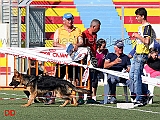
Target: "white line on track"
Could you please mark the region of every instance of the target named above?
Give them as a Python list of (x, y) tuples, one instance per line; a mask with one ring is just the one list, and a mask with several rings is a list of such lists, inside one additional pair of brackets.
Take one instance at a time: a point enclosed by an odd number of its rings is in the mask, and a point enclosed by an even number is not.
[(0, 91), (0, 94), (5, 95), (6, 95), (10, 96), (8, 95), (13, 96), (27, 96), (25, 95), (21, 95), (13, 94), (1, 93)]
[[(149, 111), (145, 110), (137, 109), (124, 109), (127, 110), (134, 111), (138, 111), (146, 113), (159, 114), (160, 114), (160, 112)], [(113, 106), (108, 106), (100, 104), (85, 104), (88, 105), (99, 106), (109, 108), (120, 109), (122, 108), (118, 108)]]

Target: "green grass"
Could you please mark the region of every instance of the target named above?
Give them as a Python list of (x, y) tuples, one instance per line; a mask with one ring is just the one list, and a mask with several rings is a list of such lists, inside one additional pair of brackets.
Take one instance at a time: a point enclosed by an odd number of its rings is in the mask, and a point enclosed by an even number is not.
[[(130, 109), (120, 109), (116, 108), (116, 104), (111, 104), (101, 105), (97, 104), (93, 105), (86, 104), (75, 107), (69, 105), (66, 107), (59, 107), (59, 106), (63, 101), (56, 100), (56, 104), (50, 105), (45, 105), (42, 103), (36, 103), (32, 105), (29, 107), (21, 107), (21, 105), (26, 103), (26, 100), (0, 100), (0, 120), (159, 120), (160, 114), (160, 98), (159, 96), (160, 92), (160, 88), (155, 87), (155, 90), (154, 94), (156, 95), (154, 98), (154, 103), (151, 105), (147, 105), (143, 107), (137, 107), (133, 109), (129, 110)], [(13, 90), (14, 91), (0, 91), (0, 98), (10, 98), (17, 97), (17, 96), (12, 95), (10, 94), (23, 95), (25, 94), (21, 91), (17, 91)], [(16, 115), (12, 117), (8, 116), (4, 116), (4, 110), (14, 110), (16, 111)], [(125, 102), (125, 100), (124, 96), (117, 96), (118, 103), (119, 102)], [(100, 86), (97, 93), (98, 95), (102, 95), (103, 93), (103, 88), (104, 87)], [(122, 87), (117, 87), (117, 94), (123, 94), (123, 90)], [(103, 97), (98, 97), (98, 101), (103, 100)], [(7, 93), (9, 95), (1, 94), (3, 93)], [(18, 96), (18, 97), (22, 97), (24, 98), (26, 96)], [(149, 112), (146, 111), (151, 111)]]

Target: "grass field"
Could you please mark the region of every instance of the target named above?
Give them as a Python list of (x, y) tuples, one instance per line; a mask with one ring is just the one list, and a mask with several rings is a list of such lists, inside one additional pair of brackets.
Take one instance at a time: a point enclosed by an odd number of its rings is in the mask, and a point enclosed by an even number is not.
[[(105, 104), (107, 105), (99, 104), (89, 104), (79, 105), (78, 107), (74, 107), (70, 105), (66, 107), (60, 107), (58, 106), (64, 102), (59, 99), (56, 100), (56, 104), (49, 105), (45, 105), (42, 103), (36, 103), (32, 105), (29, 107), (21, 107), (22, 104), (26, 103), (26, 100), (0, 100), (0, 120), (159, 120), (160, 118), (160, 88), (155, 87), (155, 90), (154, 95), (155, 93), (154, 102), (152, 105), (147, 105), (143, 107), (136, 107), (133, 109), (120, 109), (116, 108), (116, 104)], [(0, 93), (0, 98), (15, 98), (20, 97), (24, 98), (25, 97), (23, 92), (14, 90), (13, 91), (1, 90)], [(15, 116), (5, 116), (4, 113), (5, 110), (15, 110), (16, 113)], [(98, 97), (98, 101), (103, 100), (102, 93), (103, 95), (103, 86), (99, 86), (98, 89), (98, 95), (102, 97)], [(125, 100), (124, 96), (117, 96), (118, 103), (119, 102), (125, 102)], [(122, 87), (117, 87), (117, 94), (123, 94), (123, 90)]]

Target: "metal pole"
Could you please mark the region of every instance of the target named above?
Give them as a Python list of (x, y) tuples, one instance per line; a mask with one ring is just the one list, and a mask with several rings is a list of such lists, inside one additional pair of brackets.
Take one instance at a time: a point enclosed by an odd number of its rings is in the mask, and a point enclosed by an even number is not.
[(124, 40), (124, 6), (121, 7), (122, 11), (122, 18), (121, 16), (122, 20), (122, 30), (121, 28), (122, 32), (122, 40)]
[(76, 80), (75, 79), (75, 66), (73, 66), (73, 82), (74, 84)]
[[(28, 48), (29, 48), (29, 40), (30, 42), (29, 35), (29, 4), (27, 4), (26, 9), (26, 19), (25, 17), (26, 25), (26, 36), (25, 47)], [(28, 60), (26, 60), (25, 65), (25, 66), (28, 66)], [(27, 67), (26, 68), (27, 71)]]
[(29, 48), (29, 5), (27, 3), (26, 10), (26, 19), (25, 17), (26, 21), (26, 48)]
[[(21, 7), (18, 7), (18, 47), (21, 47)], [(18, 64), (16, 64), (20, 66), (18, 67), (20, 71), (20, 67), (22, 63), (21, 62), (19, 58), (17, 58), (17, 60)]]
[(11, 0), (9, 2), (10, 7), (9, 5), (9, 30), (10, 34), (9, 32), (10, 36), (9, 38), (10, 38), (9, 46), (11, 47), (11, 40), (12, 42), (11, 37), (11, 20), (12, 10), (11, 12), (12, 8)]
[(3, 6), (2, 7), (3, 1), (1, 0), (0, 3), (1, 3), (0, 6), (0, 25), (2, 22), (2, 18), (3, 14), (2, 10)]
[(18, 47), (21, 47), (21, 7), (18, 7)]

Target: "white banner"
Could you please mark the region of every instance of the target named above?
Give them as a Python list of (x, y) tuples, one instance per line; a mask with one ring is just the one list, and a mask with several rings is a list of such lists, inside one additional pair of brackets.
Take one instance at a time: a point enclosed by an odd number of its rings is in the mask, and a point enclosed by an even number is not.
[(10, 55), (22, 57), (32, 59), (43, 61), (59, 63), (60, 64), (74, 64), (73, 60), (74, 61), (82, 60), (83, 59), (86, 54), (87, 56), (87, 48), (81, 47), (80, 47), (76, 53), (75, 59), (74, 60), (67, 54), (65, 49), (59, 48), (46, 48), (42, 47), (36, 48), (16, 48), (11, 47), (9, 48), (0, 48), (0, 53), (8, 54)]
[[(122, 78), (129, 79), (129, 75), (130, 74), (121, 72), (110, 70), (98, 68), (93, 68), (92, 66), (89, 68), (92, 68), (102, 72), (111, 74)], [(142, 82), (146, 84), (149, 84), (155, 86), (160, 87), (160, 79), (154, 78), (143, 76), (142, 77)]]
[[(88, 65), (84, 65), (74, 62), (71, 57), (67, 54), (65, 49), (59, 48), (46, 48), (42, 47), (36, 48), (15, 48), (9, 47), (11, 48), (0, 48), (0, 53), (12, 55), (27, 58), (34, 59), (36, 60), (53, 62), (63, 64), (70, 64), (78, 66), (81, 66), (85, 68), (86, 69), (83, 76), (83, 81), (86, 82), (88, 78), (89, 74), (89, 68), (95, 69), (102, 72), (111, 74), (122, 78), (129, 79), (129, 74), (127, 73), (120, 72), (111, 70), (96, 68), (91, 65), (91, 63), (88, 67)], [(142, 82), (148, 84), (155, 86), (160, 87), (160, 79), (147, 77), (146, 76), (142, 76)], [(86, 54), (88, 53), (87, 48), (81, 47), (80, 47), (77, 52), (75, 57), (75, 61), (83, 59)], [(89, 53), (88, 56), (87, 60), (89, 63), (90, 57)]]

